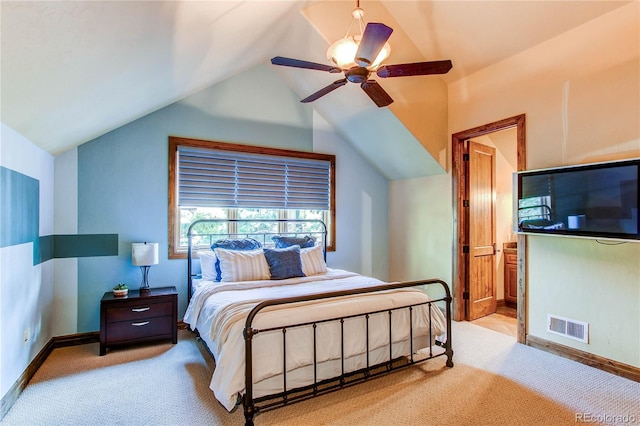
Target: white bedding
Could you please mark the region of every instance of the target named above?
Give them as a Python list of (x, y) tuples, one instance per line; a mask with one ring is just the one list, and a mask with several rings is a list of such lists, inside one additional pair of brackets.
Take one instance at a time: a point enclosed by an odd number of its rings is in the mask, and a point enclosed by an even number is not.
[[(210, 386), (216, 397), (228, 411), (236, 405), (238, 395), (244, 392), (245, 350), (243, 332), (247, 313), (262, 300), (374, 286), (384, 283), (376, 279), (341, 270), (329, 269), (326, 274), (282, 280), (273, 280), (224, 283), (204, 281), (199, 283), (185, 314), (184, 320), (193, 329), (197, 329), (214, 356), (216, 365)], [(306, 302), (287, 307), (277, 306), (267, 308), (254, 318), (253, 329), (263, 329), (278, 326), (340, 317), (352, 314), (382, 310), (427, 301), (428, 297), (420, 289), (406, 288), (390, 292), (341, 297), (337, 299)], [(253, 339), (253, 365), (254, 397), (282, 391), (283, 348), (280, 330), (256, 334)], [(287, 346), (287, 385), (289, 389), (313, 382), (313, 329), (307, 326), (288, 329), (286, 334)], [(318, 380), (339, 375), (341, 370), (340, 356), (341, 352), (340, 323), (336, 321), (317, 325), (317, 343)], [(345, 371), (351, 371), (366, 366), (366, 327), (364, 318), (345, 319), (344, 328)], [(369, 363), (372, 365), (389, 359), (389, 314), (385, 312), (369, 316)], [(410, 351), (408, 320), (408, 308), (392, 313), (393, 357), (408, 355)], [(413, 350), (430, 346), (427, 308), (425, 304), (413, 310)], [(433, 308), (433, 337), (446, 333), (446, 321), (440, 310)]]

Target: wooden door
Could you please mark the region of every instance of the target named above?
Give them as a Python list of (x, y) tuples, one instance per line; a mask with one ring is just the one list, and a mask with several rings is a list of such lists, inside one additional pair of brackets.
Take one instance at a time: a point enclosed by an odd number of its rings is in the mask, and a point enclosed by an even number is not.
[(495, 266), (495, 149), (469, 140), (468, 145), (468, 175), (469, 225), (468, 286), (469, 297), (467, 311), (469, 321), (496, 312), (497, 302), (496, 297)]

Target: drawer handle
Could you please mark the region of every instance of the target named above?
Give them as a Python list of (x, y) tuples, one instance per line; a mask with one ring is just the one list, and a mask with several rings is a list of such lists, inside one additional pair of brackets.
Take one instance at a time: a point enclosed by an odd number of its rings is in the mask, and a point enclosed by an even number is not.
[(141, 322), (133, 323), (130, 325), (135, 326), (144, 326), (149, 324), (151, 322), (147, 321), (145, 321)]
[(150, 308), (149, 307), (145, 307), (143, 308), (132, 308), (132, 312), (144, 312), (150, 310)]

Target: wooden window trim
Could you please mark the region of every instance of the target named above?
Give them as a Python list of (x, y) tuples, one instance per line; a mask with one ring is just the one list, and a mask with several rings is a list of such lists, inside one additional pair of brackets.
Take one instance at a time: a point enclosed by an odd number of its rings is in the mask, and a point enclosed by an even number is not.
[(256, 146), (215, 141), (210, 141), (173, 136), (169, 136), (169, 144), (168, 191), (168, 255), (170, 259), (186, 258), (186, 252), (179, 251), (175, 244), (177, 235), (179, 231), (179, 217), (177, 203), (177, 182), (176, 178), (177, 166), (177, 154), (178, 146), (184, 145), (194, 147), (267, 155), (282, 156), (329, 161), (331, 165), (330, 180), (331, 178), (330, 201), (331, 209), (329, 213), (331, 218), (329, 227), (327, 231), (330, 236), (331, 245), (326, 246), (328, 251), (335, 251), (336, 239), (335, 175), (335, 155)]

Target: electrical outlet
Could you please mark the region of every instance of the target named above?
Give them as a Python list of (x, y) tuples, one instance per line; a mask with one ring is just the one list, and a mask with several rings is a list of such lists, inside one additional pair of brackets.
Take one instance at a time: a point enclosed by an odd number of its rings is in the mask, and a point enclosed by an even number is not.
[(31, 336), (31, 331), (29, 326), (28, 328), (24, 330), (23, 335), (23, 343), (24, 343), (28, 342)]

